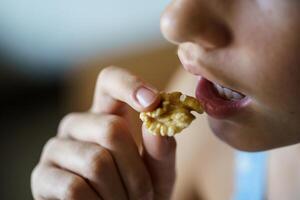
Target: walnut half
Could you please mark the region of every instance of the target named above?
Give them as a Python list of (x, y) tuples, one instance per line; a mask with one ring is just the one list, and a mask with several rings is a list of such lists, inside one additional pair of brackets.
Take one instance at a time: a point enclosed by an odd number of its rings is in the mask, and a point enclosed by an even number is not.
[(158, 108), (153, 111), (149, 112), (140, 112), (140, 118), (143, 122), (143, 124), (151, 133), (155, 135), (168, 136), (173, 136), (181, 131), (185, 128), (189, 126), (191, 122), (196, 118), (190, 111), (195, 111), (200, 114), (203, 113), (203, 107), (199, 101), (193, 97), (185, 95), (180, 92), (173, 92), (171, 93), (161, 93), (161, 102)]

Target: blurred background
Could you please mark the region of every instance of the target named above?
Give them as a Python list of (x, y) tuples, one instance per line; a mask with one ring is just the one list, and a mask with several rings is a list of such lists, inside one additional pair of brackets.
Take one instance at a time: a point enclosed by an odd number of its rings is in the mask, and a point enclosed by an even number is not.
[(21, 199), (23, 200), (32, 199), (30, 188), (30, 173), (38, 160), (43, 146), (48, 139), (56, 134), (57, 125), (62, 117), (69, 112), (87, 110), (91, 103), (95, 80), (102, 67), (110, 65), (116, 65), (128, 68), (162, 90), (180, 62), (176, 59), (176, 48), (167, 43), (163, 38), (159, 29), (159, 19), (162, 11), (170, 0), (151, 1), (141, 0), (126, 1), (122, 0), (50, 0), (39, 1), (33, 0), (0, 0), (0, 59), (1, 123), (0, 130), (2, 135), (1, 144), (1, 176), (0, 199), (7, 200)]

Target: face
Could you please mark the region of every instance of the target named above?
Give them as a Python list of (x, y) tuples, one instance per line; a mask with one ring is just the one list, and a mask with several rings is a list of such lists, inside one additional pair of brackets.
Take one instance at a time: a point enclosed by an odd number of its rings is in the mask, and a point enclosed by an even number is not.
[[(207, 101), (205, 106), (209, 115), (208, 120), (213, 131), (217, 136), (230, 145), (241, 150), (252, 151), (265, 150), (288, 145), (300, 142), (300, 11), (300, 0), (211, 0), (173, 0), (171, 4), (167, 7), (161, 19), (161, 28), (164, 35), (168, 40), (178, 45), (178, 55), (186, 70), (195, 75), (201, 76), (208, 87), (199, 89), (200, 99)], [(224, 102), (209, 100), (202, 96), (209, 90), (214, 90), (213, 98), (222, 98)], [(235, 108), (221, 112), (225, 104)]]

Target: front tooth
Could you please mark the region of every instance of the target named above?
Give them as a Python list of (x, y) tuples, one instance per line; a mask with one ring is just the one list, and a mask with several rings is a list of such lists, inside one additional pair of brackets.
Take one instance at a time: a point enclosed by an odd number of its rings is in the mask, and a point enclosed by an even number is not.
[(242, 95), (238, 93), (233, 91), (232, 94), (234, 99), (241, 99), (244, 97)]
[(214, 82), (214, 86), (219, 94), (221, 96), (225, 98), (230, 99), (239, 100), (243, 98), (244, 97), (240, 94), (228, 88), (222, 86), (215, 83)]
[(231, 90), (227, 88), (223, 88), (225, 95), (228, 99), (231, 99), (233, 97), (232, 94), (232, 90)]
[(223, 88), (219, 85), (214, 83), (214, 85), (218, 92), (221, 96), (224, 96), (224, 92)]
[(225, 95), (225, 92), (223, 87), (219, 85), (218, 86), (218, 90), (220, 95), (223, 96)]

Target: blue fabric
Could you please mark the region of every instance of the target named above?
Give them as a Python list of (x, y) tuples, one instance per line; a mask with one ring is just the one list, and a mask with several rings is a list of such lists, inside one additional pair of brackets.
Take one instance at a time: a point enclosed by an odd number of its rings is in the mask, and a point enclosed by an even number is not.
[(235, 167), (236, 165), (235, 178), (235, 192), (233, 196), (233, 200), (265, 200), (266, 185), (267, 167), (267, 153), (265, 152), (253, 153), (237, 151), (236, 154)]

